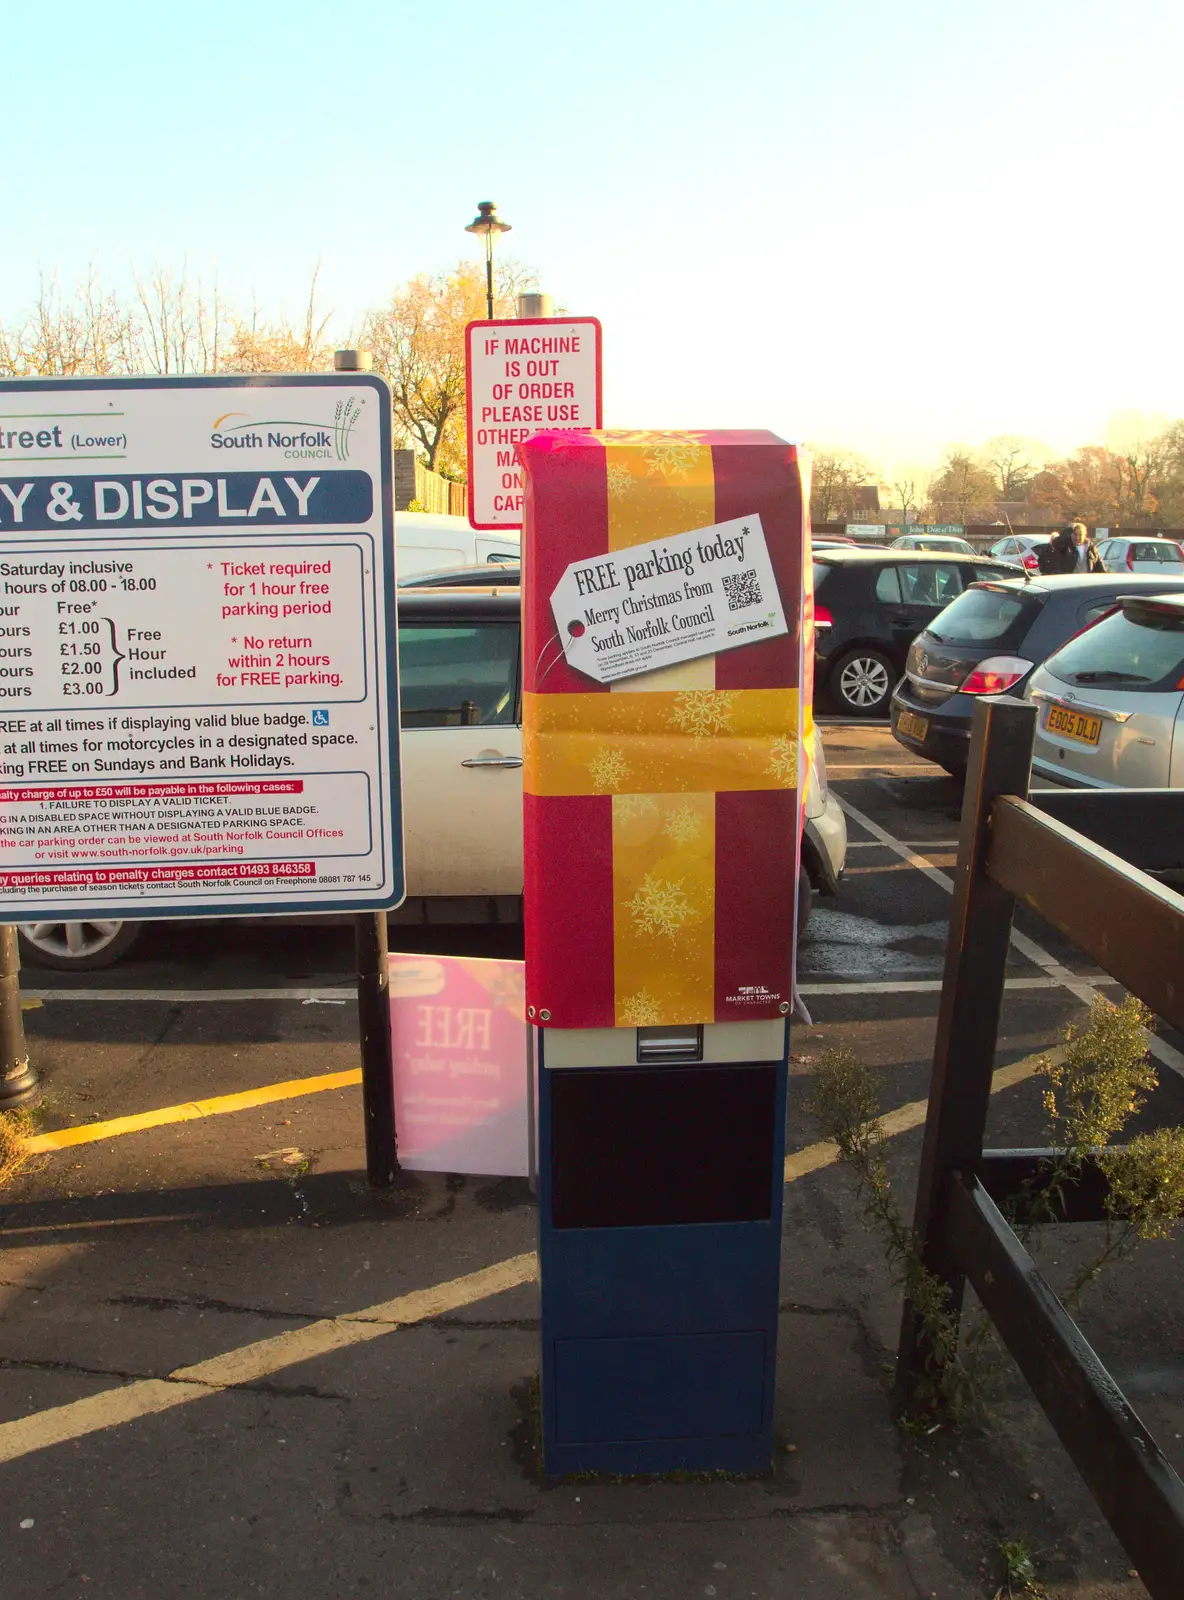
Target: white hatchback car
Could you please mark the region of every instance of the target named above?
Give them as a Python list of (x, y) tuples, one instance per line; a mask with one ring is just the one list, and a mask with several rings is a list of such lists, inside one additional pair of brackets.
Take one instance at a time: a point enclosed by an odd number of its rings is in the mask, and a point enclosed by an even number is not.
[[(523, 872), (520, 589), (516, 583), (503, 589), (402, 589), (398, 596), (402, 774), (407, 902), (390, 916), (393, 923), (520, 922)], [(834, 894), (846, 859), (845, 815), (828, 789), (821, 740), (815, 741), (816, 760), (807, 783), (798, 928), (806, 925), (815, 891)], [(73, 971), (111, 966), (132, 946), (144, 924), (97, 922), (23, 924), (19, 929), (23, 955), (32, 963)]]
[(1165, 538), (1123, 536), (1108, 538), (1098, 543), (1098, 551), (1108, 572), (1130, 571), (1144, 574), (1177, 577), (1184, 576), (1184, 549), (1176, 541)]
[(1024, 695), (1040, 707), (1033, 760), (1033, 777), (1070, 788), (1184, 788), (1184, 595), (1136, 595), (1122, 597), (1118, 607), (1068, 641), (1032, 674)]

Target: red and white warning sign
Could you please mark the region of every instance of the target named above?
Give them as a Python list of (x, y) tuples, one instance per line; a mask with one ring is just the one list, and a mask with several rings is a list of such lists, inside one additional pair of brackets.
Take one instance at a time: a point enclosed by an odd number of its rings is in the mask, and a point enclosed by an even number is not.
[(514, 446), (541, 429), (592, 429), (602, 426), (601, 377), (601, 323), (593, 317), (472, 322), (466, 327), (467, 424), (470, 524), (479, 530), (522, 526), (523, 484)]

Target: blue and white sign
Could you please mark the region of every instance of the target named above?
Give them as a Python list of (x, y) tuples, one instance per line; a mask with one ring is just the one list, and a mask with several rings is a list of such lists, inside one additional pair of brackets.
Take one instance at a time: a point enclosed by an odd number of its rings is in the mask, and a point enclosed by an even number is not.
[(304, 376), (0, 381), (0, 921), (388, 909), (403, 899), (390, 401), (381, 379), (352, 373)]

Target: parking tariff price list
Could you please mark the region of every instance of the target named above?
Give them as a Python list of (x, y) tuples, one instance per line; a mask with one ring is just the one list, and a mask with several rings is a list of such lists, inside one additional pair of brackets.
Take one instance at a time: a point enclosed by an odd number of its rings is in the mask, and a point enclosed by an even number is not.
[(60, 701), (114, 701), (123, 705), (218, 703), (302, 699), (360, 699), (366, 694), (363, 543), (352, 537), (309, 548), (146, 547), (139, 545), (36, 560), (0, 553), (0, 709), (23, 705), (48, 709)]

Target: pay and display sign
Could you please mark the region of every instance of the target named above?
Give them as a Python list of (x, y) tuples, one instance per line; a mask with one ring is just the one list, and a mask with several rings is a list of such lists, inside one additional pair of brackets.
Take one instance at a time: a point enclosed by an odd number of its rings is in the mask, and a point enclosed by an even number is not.
[(476, 530), (522, 526), (523, 484), (515, 446), (540, 429), (593, 429), (601, 426), (601, 325), (596, 317), (473, 322), (466, 327), (467, 431), (469, 479), (469, 521)]
[(403, 898), (394, 605), (392, 456), (386, 385), (367, 374), (280, 378), (12, 380), (0, 384), (0, 921), (386, 908)]

